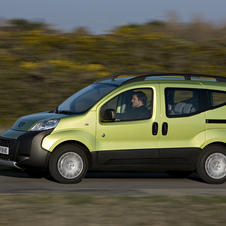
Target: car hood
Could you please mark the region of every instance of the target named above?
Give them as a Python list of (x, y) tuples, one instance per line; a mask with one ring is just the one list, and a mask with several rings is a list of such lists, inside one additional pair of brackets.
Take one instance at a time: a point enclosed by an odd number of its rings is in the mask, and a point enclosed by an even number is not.
[(52, 119), (56, 119), (66, 117), (68, 117), (68, 115), (59, 114), (44, 112), (40, 113), (38, 113), (25, 116), (22, 117), (17, 120), (11, 129), (13, 130), (20, 131), (29, 131), (37, 122)]

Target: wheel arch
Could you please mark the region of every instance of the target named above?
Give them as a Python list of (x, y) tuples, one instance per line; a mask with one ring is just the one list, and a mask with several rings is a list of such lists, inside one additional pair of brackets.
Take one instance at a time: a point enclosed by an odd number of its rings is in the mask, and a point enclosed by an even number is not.
[(62, 146), (67, 144), (71, 144), (78, 145), (82, 147), (87, 157), (88, 160), (89, 170), (92, 166), (92, 157), (91, 153), (87, 147), (87, 146), (82, 143), (78, 141), (72, 140), (67, 140), (69, 141), (65, 141), (59, 144), (53, 149), (52, 153), (54, 153), (56, 150), (57, 149)]
[(226, 148), (226, 143), (222, 142), (213, 142), (206, 145), (206, 146), (202, 148), (202, 152), (201, 150), (198, 156), (197, 161), (198, 163), (198, 159), (207, 151), (206, 149), (212, 146), (217, 145), (224, 146), (222, 147)]
[(211, 146), (216, 145), (220, 145), (225, 147), (226, 149), (226, 143), (222, 142), (212, 142), (214, 143), (210, 143), (204, 147), (202, 152), (200, 154), (206, 151), (205, 150), (205, 149)]

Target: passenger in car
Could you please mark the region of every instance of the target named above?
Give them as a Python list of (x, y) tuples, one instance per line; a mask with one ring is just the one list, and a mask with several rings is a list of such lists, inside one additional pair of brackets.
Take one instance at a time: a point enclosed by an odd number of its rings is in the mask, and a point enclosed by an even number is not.
[[(172, 115), (190, 114), (196, 111), (196, 110), (193, 106), (192, 104), (188, 103), (187, 104), (184, 102), (180, 102), (176, 104), (174, 109), (171, 111), (169, 111), (169, 114)], [(169, 110), (169, 105), (168, 108)]]

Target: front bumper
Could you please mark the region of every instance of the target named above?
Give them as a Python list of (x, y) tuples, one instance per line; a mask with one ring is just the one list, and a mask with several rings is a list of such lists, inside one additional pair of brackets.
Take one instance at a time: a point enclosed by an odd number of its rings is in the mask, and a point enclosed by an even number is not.
[(16, 165), (16, 162), (7, 160), (1, 160), (0, 158), (0, 166), (2, 166), (10, 168), (13, 168), (22, 169)]
[(9, 148), (9, 155), (0, 154), (0, 166), (3, 166), (11, 168), (26, 169), (33, 169), (48, 170), (48, 166), (49, 160), (51, 153), (48, 151), (42, 148), (42, 140), (53, 131), (53, 129), (44, 131), (36, 132), (29, 131), (19, 135), (16, 139), (9, 138), (3, 135), (9, 135), (11, 131), (14, 135), (16, 131), (10, 130), (6, 133), (2, 133), (0, 137), (0, 146), (4, 146)]

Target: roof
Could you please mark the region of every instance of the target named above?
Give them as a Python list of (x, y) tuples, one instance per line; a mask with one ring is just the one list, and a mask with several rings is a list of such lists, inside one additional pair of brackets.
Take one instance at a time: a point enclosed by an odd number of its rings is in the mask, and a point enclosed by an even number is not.
[[(114, 82), (114, 84), (119, 85), (123, 85), (134, 82), (141, 81), (149, 79), (156, 79), (160, 80), (164, 79), (173, 80), (186, 80), (205, 81), (222, 82), (226, 82), (226, 77), (220, 76), (211, 75), (199, 74), (178, 73), (168, 73), (142, 72), (126, 72), (128, 73), (123, 73), (113, 74), (99, 79), (93, 82), (96, 83), (105, 82), (110, 83)], [(124, 77), (118, 78), (121, 76), (127, 76), (129, 77)]]

